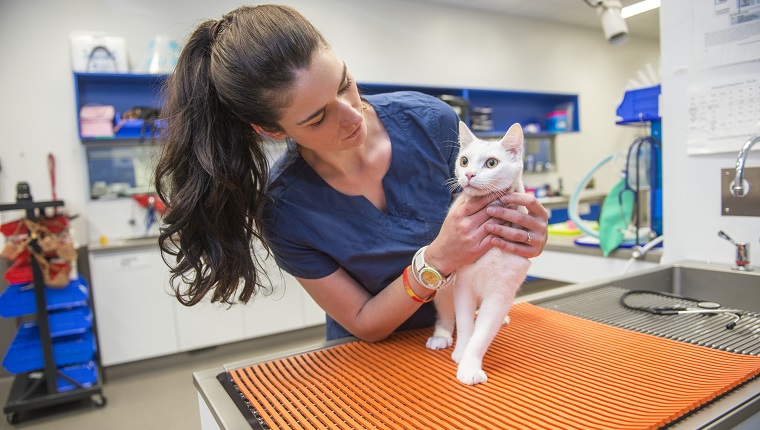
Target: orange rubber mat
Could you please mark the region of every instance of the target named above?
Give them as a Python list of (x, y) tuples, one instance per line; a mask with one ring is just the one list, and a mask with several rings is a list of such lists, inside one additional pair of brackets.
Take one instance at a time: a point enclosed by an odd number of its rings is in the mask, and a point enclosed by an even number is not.
[(401, 332), (382, 342), (372, 343), (358, 341), (236, 369), (229, 372), (237, 387), (269, 428), (328, 429), (390, 428), (407, 429), (479, 428), (488, 429), (639, 429), (658, 428), (675, 420), (760, 373), (760, 357), (725, 352), (613, 327), (519, 302), (510, 311), (511, 323), (500, 330), (484, 359), (483, 368), (488, 376), (488, 382), (473, 386), (465, 386), (456, 379), (456, 364), (449, 359), (452, 349), (432, 351), (425, 348), (425, 342), (433, 328)]

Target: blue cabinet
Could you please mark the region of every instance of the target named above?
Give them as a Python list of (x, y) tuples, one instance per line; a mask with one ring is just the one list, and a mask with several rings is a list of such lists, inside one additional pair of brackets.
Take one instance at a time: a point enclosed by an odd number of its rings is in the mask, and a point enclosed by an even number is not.
[[(89, 73), (74, 73), (77, 114), (81, 112), (82, 107), (88, 105), (109, 105), (115, 107), (117, 123), (125, 111), (139, 107), (146, 107), (159, 108), (162, 104), (161, 89), (168, 75), (136, 74), (111, 74)], [(131, 120), (112, 137), (82, 137), (80, 128), (80, 138), (85, 144), (89, 141), (101, 141), (105, 139), (139, 139), (144, 134), (143, 121), (139, 120)]]
[(553, 112), (564, 111), (567, 117), (567, 132), (576, 132), (580, 130), (578, 115), (578, 94), (564, 94), (482, 89), (381, 84), (359, 83), (360, 91), (364, 94), (373, 94), (397, 91), (416, 91), (442, 98), (449, 96), (461, 99), (467, 104), (466, 112), (463, 116), (468, 126), (472, 126), (472, 118), (469, 112), (479, 108), (488, 108), (493, 124), (493, 129), (481, 134), (503, 135), (513, 123), (519, 123), (524, 126), (528, 124), (537, 124), (540, 128), (539, 135), (556, 134), (547, 123), (548, 118)]
[[(547, 171), (556, 168), (553, 149), (554, 137), (560, 133), (551, 129), (551, 116), (561, 111), (566, 118), (566, 128), (563, 132), (579, 132), (578, 109), (578, 95), (454, 87), (444, 87), (373, 83), (359, 83), (359, 91), (366, 95), (396, 91), (417, 91), (441, 98), (459, 110), (462, 118), (481, 137), (501, 137), (514, 122), (522, 125), (535, 124), (536, 128), (526, 130), (526, 173)], [(99, 137), (82, 137), (80, 127), (80, 139), (87, 147), (88, 173), (92, 198), (122, 196), (133, 190), (146, 192), (146, 172), (151, 172), (155, 157), (154, 151), (145, 150), (141, 140), (152, 142), (151, 137), (156, 133), (152, 123), (146, 127), (140, 119), (127, 121), (113, 136)], [(112, 105), (116, 112), (116, 123), (125, 111), (138, 107), (149, 107), (160, 108), (163, 100), (161, 89), (169, 75), (131, 74), (74, 73), (77, 113), (86, 105)], [(473, 127), (474, 118), (470, 112), (488, 111), (489, 127)]]

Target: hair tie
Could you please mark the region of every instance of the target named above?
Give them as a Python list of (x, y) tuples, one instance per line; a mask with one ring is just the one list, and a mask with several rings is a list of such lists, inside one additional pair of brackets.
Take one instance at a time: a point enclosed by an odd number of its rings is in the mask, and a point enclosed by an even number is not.
[(216, 38), (218, 33), (221, 20), (214, 22), (214, 24), (210, 27), (209, 28), (209, 38), (213, 44)]

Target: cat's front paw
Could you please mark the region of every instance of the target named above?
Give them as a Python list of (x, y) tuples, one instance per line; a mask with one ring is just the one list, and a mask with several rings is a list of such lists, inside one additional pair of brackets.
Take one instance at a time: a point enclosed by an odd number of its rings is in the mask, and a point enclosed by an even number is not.
[(487, 382), (487, 375), (481, 368), (477, 367), (464, 366), (460, 365), (457, 372), (457, 379), (464, 384), (469, 385), (475, 385), (480, 383)]
[(426, 343), (426, 348), (433, 350), (444, 349), (450, 347), (453, 343), (453, 337), (431, 336), (433, 337), (429, 337)]
[(510, 318), (509, 316), (505, 316), (504, 320), (503, 321), (502, 325), (508, 325), (510, 322)]

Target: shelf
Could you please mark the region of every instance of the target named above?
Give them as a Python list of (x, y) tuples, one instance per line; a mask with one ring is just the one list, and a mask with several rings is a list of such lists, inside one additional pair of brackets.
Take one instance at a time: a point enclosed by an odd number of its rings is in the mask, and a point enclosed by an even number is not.
[[(113, 105), (118, 115), (130, 109), (137, 107), (149, 107), (156, 108), (162, 106), (161, 87), (169, 75), (137, 74), (74, 73), (77, 115), (84, 105)], [(113, 141), (121, 139), (128, 140), (136, 140), (141, 138), (142, 121), (137, 120), (114, 136), (92, 137), (82, 137), (80, 132), (80, 139), (84, 142), (92, 142)]]
[[(17, 291), (26, 299), (25, 309), (17, 309), (22, 315), (34, 310), (36, 320), (21, 324), (12, 344), (3, 356), (3, 367), (16, 374), (3, 411), (11, 424), (19, 423), (19, 412), (70, 402), (89, 397), (97, 407), (105, 405), (106, 401), (102, 394), (97, 364), (93, 360), (96, 355), (96, 340), (94, 336), (92, 316), (89, 309), (80, 309), (80, 313), (50, 313), (46, 288), (40, 263), (27, 255), (32, 273), (31, 282), (24, 287), (25, 291), (21, 292), (21, 286), (10, 286), (2, 293), (6, 300)], [(47, 208), (64, 206), (63, 201), (35, 202), (31, 200), (0, 205), (0, 211), (25, 210), (27, 219), (34, 220), (39, 219)], [(29, 245), (35, 252), (42, 252), (35, 238)], [(51, 335), (51, 329), (55, 329), (58, 336), (55, 345)], [(14, 304), (5, 303), (6, 311)], [(86, 347), (77, 348), (80, 344)], [(14, 314), (15, 308), (9, 314)]]
[[(468, 125), (472, 124), (470, 113), (474, 107), (486, 107), (491, 109), (492, 130), (473, 130), (477, 136), (490, 139), (502, 137), (513, 123), (537, 124), (541, 133), (526, 133), (526, 155), (534, 154), (537, 163), (556, 165), (552, 147), (555, 136), (579, 131), (579, 98), (577, 94), (548, 93), (446, 86), (430, 86), (359, 82), (358, 87), (363, 96), (400, 91), (416, 91), (443, 99), (454, 107)], [(141, 150), (129, 150), (124, 148), (153, 148), (157, 140), (151, 138), (149, 132), (141, 143), (141, 125), (139, 121), (126, 128), (122, 128), (115, 136), (99, 137), (80, 137), (81, 142), (87, 147), (88, 174), (91, 198), (97, 199), (103, 187), (121, 187), (126, 184), (130, 187), (142, 187), (147, 172), (152, 173), (151, 156), (147, 159), (140, 158)], [(81, 73), (75, 73), (77, 113), (84, 104), (113, 105), (118, 114), (138, 106), (160, 107), (162, 103), (162, 86), (170, 75)], [(567, 113), (567, 131), (553, 132), (547, 125), (547, 115), (558, 110)]]
[[(486, 134), (503, 135), (512, 124), (517, 123), (524, 125), (530, 123), (539, 124), (542, 130), (546, 130), (546, 115), (551, 112), (559, 110), (567, 111), (569, 126), (567, 132), (576, 132), (580, 131), (578, 112), (578, 94), (544, 93), (520, 91), (484, 89), (460, 88), (368, 83), (358, 83), (359, 88), (362, 94), (367, 95), (397, 91), (416, 91), (437, 97), (447, 95), (461, 98), (467, 102), (469, 110), (475, 107), (487, 107), (492, 109), (491, 117), (496, 127), (494, 131), (472, 130), (477, 134)], [(564, 132), (542, 132), (537, 135), (553, 136)], [(470, 126), (469, 116), (465, 120)]]
[[(437, 97), (448, 95), (464, 99), (470, 107), (491, 107), (492, 117), (497, 129), (486, 133), (504, 134), (512, 123), (535, 123), (546, 129), (546, 115), (552, 111), (567, 110), (569, 126), (567, 132), (575, 132), (580, 131), (578, 113), (578, 94), (548, 93), (487, 89), (372, 83), (361, 83), (357, 84), (362, 94), (367, 95), (398, 91), (416, 91)], [(161, 107), (161, 88), (168, 75), (130, 74), (74, 73), (77, 111), (86, 104), (101, 104), (113, 105), (118, 113), (139, 106)], [(136, 139), (140, 137), (139, 130), (137, 132), (121, 134), (112, 137), (83, 137), (82, 142), (99, 142), (122, 139)]]
[(60, 207), (64, 205), (63, 201), (22, 201), (14, 203), (0, 204), (0, 211), (21, 210), (29, 210), (49, 208), (56, 207)]
[(139, 106), (157, 107), (161, 105), (161, 87), (168, 75), (120, 74), (75, 73), (75, 89), (77, 108), (77, 114), (82, 106), (89, 104), (114, 106), (118, 113)]

